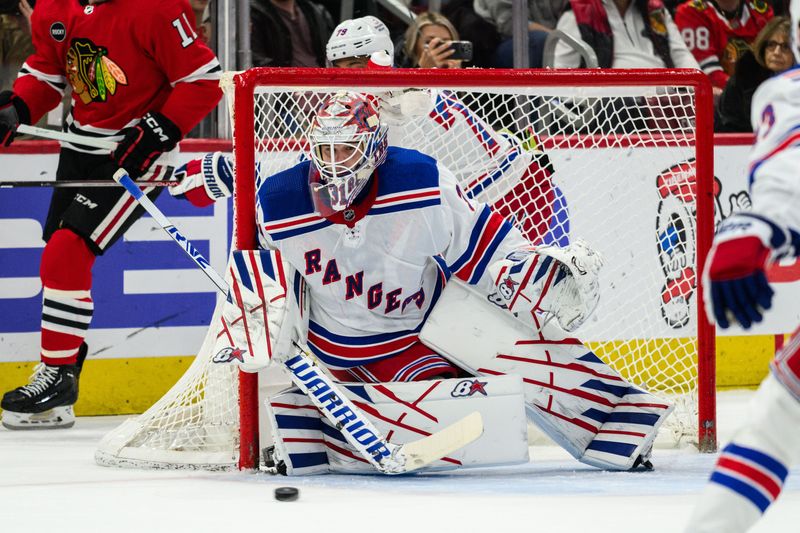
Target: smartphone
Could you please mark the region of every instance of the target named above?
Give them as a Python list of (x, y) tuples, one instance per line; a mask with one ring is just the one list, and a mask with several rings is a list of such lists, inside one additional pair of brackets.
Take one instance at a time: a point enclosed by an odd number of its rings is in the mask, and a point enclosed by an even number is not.
[(455, 52), (446, 59), (455, 60), (471, 61), (473, 54), (473, 44), (469, 41), (450, 41), (450, 48)]

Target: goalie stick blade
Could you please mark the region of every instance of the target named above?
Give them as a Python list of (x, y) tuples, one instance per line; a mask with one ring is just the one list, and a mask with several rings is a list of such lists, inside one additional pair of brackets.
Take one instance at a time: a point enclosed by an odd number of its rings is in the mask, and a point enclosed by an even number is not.
[(476, 411), (440, 431), (417, 441), (407, 443), (400, 446), (399, 453), (406, 458), (401, 471), (389, 473), (405, 473), (414, 471), (424, 467), (460, 449), (474, 441), (482, 435), (483, 431), (482, 415)]

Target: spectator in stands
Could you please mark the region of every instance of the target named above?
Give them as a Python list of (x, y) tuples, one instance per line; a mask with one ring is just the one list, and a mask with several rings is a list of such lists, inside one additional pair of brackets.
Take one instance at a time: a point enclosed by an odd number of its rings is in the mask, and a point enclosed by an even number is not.
[(437, 68), (462, 68), (462, 61), (448, 59), (454, 52), (450, 47), (450, 41), (459, 40), (459, 34), (450, 21), (441, 14), (433, 12), (427, 12), (418, 16), (405, 32), (404, 43), (396, 60), (397, 66), (402, 67)]
[[(587, 43), (596, 53), (599, 67), (604, 68), (699, 68), (698, 64), (681, 38), (679, 31), (663, 4), (658, 0), (570, 0), (568, 9), (559, 20), (556, 28)], [(556, 46), (554, 66), (558, 68), (574, 68), (583, 66), (579, 53), (561, 40)]]
[[(560, 16), (567, 6), (567, 0), (528, 0), (529, 62), (531, 68), (541, 68), (544, 45), (549, 32), (555, 28)], [(474, 0), (474, 6), (475, 12), (488, 22), (494, 25), (503, 40), (496, 49), (493, 59), (493, 66), (501, 68), (513, 68), (513, 41), (512, 0)]]
[(688, 0), (677, 7), (675, 21), (687, 46), (697, 60), (701, 68), (710, 78), (717, 93), (725, 87), (729, 77), (733, 73), (735, 64), (773, 15), (772, 9), (766, 0)]
[(335, 25), (329, 12), (322, 6), (309, 0), (251, 0), (251, 39), (252, 61), (254, 66), (268, 66), (325, 67), (325, 45)]
[(449, 19), (459, 34), (461, 39), (473, 42), (473, 58), (469, 65), (481, 68), (488, 68), (496, 66), (494, 56), (497, 48), (503, 39), (493, 23), (486, 20), (476, 12), (473, 5), (474, 0), (451, 0), (442, 6), (442, 14)]
[[(559, 20), (556, 28), (588, 44), (595, 52), (599, 67), (620, 69), (637, 68), (698, 68), (697, 62), (687, 48), (668, 12), (660, 0), (570, 0), (569, 8)], [(617, 97), (595, 102), (591, 115), (596, 115), (592, 124), (603, 125), (605, 133), (629, 133), (660, 128), (668, 130), (679, 129), (689, 124), (692, 119), (686, 116), (684, 109), (690, 96), (682, 92), (666, 89), (656, 99), (637, 97)], [(585, 66), (578, 52), (562, 40), (556, 45), (554, 65), (558, 68), (573, 68)], [(607, 128), (613, 124), (613, 131)]]
[(759, 85), (768, 78), (792, 67), (795, 63), (790, 44), (790, 20), (786, 17), (776, 17), (769, 21), (757, 36), (752, 49), (745, 52), (736, 64), (734, 73), (730, 78), (719, 100), (715, 118), (715, 132), (753, 132), (750, 117), (752, 97)]
[(210, 10), (210, 4), (209, 0), (190, 0), (190, 4), (195, 17), (196, 30), (200, 39), (209, 46), (211, 37)]
[(777, 16), (790, 16), (789, 9), (790, 0), (768, 0), (768, 3), (772, 6), (774, 15)]
[(9, 90), (26, 58), (34, 52), (31, 35), (30, 20), (33, 10), (26, 0), (2, 0), (0, 5), (0, 90)]
[(205, 7), (201, 17), (198, 21), (198, 25), (200, 29), (201, 38), (207, 45), (212, 46), (213, 32), (213, 28), (211, 14), (211, 5), (209, 1)]

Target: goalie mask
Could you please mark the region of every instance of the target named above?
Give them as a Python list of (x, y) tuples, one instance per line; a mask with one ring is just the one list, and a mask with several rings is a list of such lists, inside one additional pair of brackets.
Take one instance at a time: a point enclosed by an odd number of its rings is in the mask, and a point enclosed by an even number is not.
[(350, 92), (339, 92), (325, 100), (313, 119), (307, 135), (311, 151), (312, 166), (310, 180), (310, 189), (316, 210), (324, 216), (342, 211), (351, 206), (370, 179), (373, 172), (386, 159), (387, 145), (387, 126), (381, 123), (378, 111), (368, 95)]

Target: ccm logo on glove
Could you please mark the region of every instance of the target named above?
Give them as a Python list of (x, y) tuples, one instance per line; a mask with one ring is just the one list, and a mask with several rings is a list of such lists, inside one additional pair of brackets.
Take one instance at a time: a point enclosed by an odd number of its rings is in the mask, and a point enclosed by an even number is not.
[(153, 133), (159, 136), (159, 141), (163, 143), (167, 143), (170, 141), (170, 137), (166, 134), (153, 115), (149, 114), (144, 117), (145, 121), (150, 128)]

